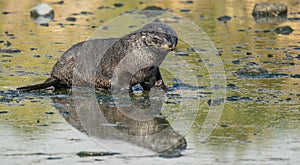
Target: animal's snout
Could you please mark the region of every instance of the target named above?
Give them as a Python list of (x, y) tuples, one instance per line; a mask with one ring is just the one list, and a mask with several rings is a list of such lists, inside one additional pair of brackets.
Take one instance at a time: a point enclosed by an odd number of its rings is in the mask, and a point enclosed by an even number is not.
[(175, 51), (176, 45), (172, 45), (174, 44), (170, 45), (169, 46), (169, 50), (173, 51), (174, 49)]

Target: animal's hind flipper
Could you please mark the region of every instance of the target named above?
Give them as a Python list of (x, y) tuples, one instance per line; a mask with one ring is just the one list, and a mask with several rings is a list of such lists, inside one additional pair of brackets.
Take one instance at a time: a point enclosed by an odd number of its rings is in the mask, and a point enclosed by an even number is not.
[(22, 92), (26, 92), (39, 89), (44, 89), (51, 86), (54, 86), (59, 83), (59, 80), (51, 78), (47, 79), (44, 83), (39, 84), (31, 85), (26, 86), (17, 88), (18, 91)]

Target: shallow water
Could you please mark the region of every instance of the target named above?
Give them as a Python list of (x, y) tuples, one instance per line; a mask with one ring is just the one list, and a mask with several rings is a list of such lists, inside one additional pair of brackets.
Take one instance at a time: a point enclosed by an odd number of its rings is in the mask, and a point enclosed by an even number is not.
[[(132, 164), (137, 163), (164, 164), (298, 164), (300, 149), (299, 131), (300, 123), (300, 24), (299, 19), (291, 19), (300, 17), (300, 5), (298, 0), (288, 0), (284, 2), (288, 7), (288, 20), (275, 24), (257, 24), (251, 15), (255, 1), (241, 2), (237, 0), (215, 1), (152, 1), (125, 1), (121, 7), (113, 6), (120, 1), (97, 1), (93, 0), (78, 2), (65, 1), (64, 4), (53, 4), (54, 1), (47, 1), (54, 9), (55, 14), (54, 19), (48, 26), (38, 26), (30, 17), (30, 9), (38, 3), (31, 1), (0, 1), (0, 40), (7, 40), (13, 44), (8, 48), (20, 49), (21, 53), (0, 53), (0, 121), (1, 133), (0, 140), (0, 164), (31, 164), (76, 163), (81, 164), (109, 163)], [(194, 36), (187, 34), (189, 29), (180, 29), (183, 19), (168, 18), (164, 20), (176, 26), (180, 41), (175, 53), (170, 53), (162, 65), (162, 74), (170, 89), (164, 97), (165, 101), (159, 107), (173, 131), (184, 137), (187, 143), (187, 148), (181, 152), (182, 156), (170, 159), (162, 157), (145, 143), (138, 143), (140, 139), (130, 140), (113, 133), (113, 138), (98, 130), (97, 117), (102, 113), (94, 115), (94, 111), (80, 119), (82, 128), (76, 122), (76, 116), (67, 117), (71, 111), (83, 105), (70, 102), (70, 95), (62, 94), (54, 94), (51, 90), (42, 92), (18, 93), (12, 90), (22, 85), (42, 82), (47, 78), (52, 67), (61, 54), (72, 45), (89, 38), (113, 36), (118, 36), (136, 29), (141, 23), (138, 18), (128, 21), (120, 19), (120, 14), (143, 9), (152, 5), (159, 6), (182, 18), (186, 18), (201, 28), (197, 33), (210, 39), (217, 49), (211, 48), (211, 42), (202, 38), (198, 53), (190, 51), (186, 38)], [(254, 62), (268, 70), (268, 74), (263, 76), (240, 76), (234, 73), (250, 62)], [(81, 151), (104, 151), (121, 153), (113, 156), (80, 157), (75, 154)], [(256, 32), (275, 28), (287, 24), (295, 30), (287, 36), (273, 33)], [(220, 22), (217, 18), (226, 15), (233, 17), (226, 23)], [(100, 128), (115, 128), (116, 125), (102, 124)], [(76, 22), (67, 22), (66, 17), (76, 17)], [(86, 109), (93, 109), (88, 102), (83, 102)], [(117, 29), (126, 25), (126, 29), (122, 31)], [(108, 119), (115, 114), (105, 114)], [(222, 56), (215, 56), (217, 51)], [(121, 120), (118, 115), (115, 120)], [(95, 98), (99, 104), (103, 104)], [(87, 131), (89, 135), (81, 131)]]

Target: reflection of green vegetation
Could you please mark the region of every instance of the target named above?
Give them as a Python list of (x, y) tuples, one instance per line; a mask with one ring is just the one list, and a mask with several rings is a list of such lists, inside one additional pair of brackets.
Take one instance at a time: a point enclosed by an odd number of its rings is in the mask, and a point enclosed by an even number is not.
[[(51, 125), (51, 123), (56, 117), (57, 119), (57, 113), (55, 109), (52, 107), (48, 105), (52, 104), (50, 102), (46, 100), (42, 100), (32, 97), (17, 103), (17, 102), (10, 100), (9, 101), (11, 102), (4, 104), (6, 103), (1, 103), (0, 110), (1, 111), (7, 111), (9, 112), (5, 114), (1, 114), (0, 121), (0, 123), (7, 123), (14, 127), (22, 132), (33, 134), (37, 132), (46, 128), (45, 126)], [(54, 114), (47, 114), (44, 112), (54, 112)]]
[[(281, 127), (283, 128), (288, 127), (288, 123), (292, 120), (299, 120), (300, 118), (294, 116), (299, 112), (296, 109), (292, 114), (283, 113), (281, 107), (282, 106), (276, 106), (270, 107), (270, 105), (262, 103), (236, 102), (233, 105), (232, 102), (227, 102), (227, 103), (223, 112), (222, 117), (212, 135), (210, 135), (209, 139), (215, 141), (224, 142), (240, 140), (251, 140), (252, 137), (263, 133), (263, 136), (268, 136), (268, 132), (265, 131), (271, 127)], [(194, 128), (197, 133), (206, 116), (205, 113), (200, 113), (196, 121)]]

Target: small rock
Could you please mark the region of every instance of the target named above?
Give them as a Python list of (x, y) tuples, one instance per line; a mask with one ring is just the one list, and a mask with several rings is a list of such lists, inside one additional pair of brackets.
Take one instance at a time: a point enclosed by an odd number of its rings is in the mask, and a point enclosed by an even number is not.
[(37, 48), (30, 48), (31, 51), (38, 50)]
[(51, 21), (53, 20), (54, 16), (54, 12), (52, 8), (47, 4), (46, 3), (42, 3), (31, 9), (30, 14), (31, 18), (33, 19), (35, 23), (44, 26), (48, 26)]
[(252, 12), (252, 15), (255, 17), (269, 17), (286, 16), (287, 14), (287, 10), (288, 10), (286, 5), (279, 3), (266, 2), (262, 2), (260, 3), (256, 3)]
[(280, 34), (287, 35), (291, 34), (294, 30), (289, 26), (280, 26), (282, 27), (278, 27), (273, 30), (275, 33)]
[(181, 9), (180, 12), (184, 12), (185, 13), (190, 12), (190, 9)]
[(163, 8), (156, 6), (147, 6), (147, 7), (142, 10), (163, 10)]
[(228, 101), (239, 101), (240, 99), (240, 97), (238, 96), (230, 96), (225, 99)]
[(48, 157), (47, 160), (52, 160), (63, 159), (63, 157)]
[(115, 3), (114, 6), (117, 7), (123, 7), (125, 5), (122, 3)]
[(6, 40), (0, 40), (0, 43), (3, 43), (4, 46), (7, 47), (11, 46), (11, 42), (10, 42)]
[(9, 37), (14, 37), (14, 34), (10, 33), (7, 31), (5, 31), (5, 35)]
[(76, 154), (80, 157), (84, 157), (97, 156), (108, 156), (120, 154), (121, 153), (107, 152), (94, 152), (82, 151)]
[(236, 85), (234, 84), (229, 84), (228, 83), (227, 88), (232, 89), (237, 89)]
[(232, 63), (235, 64), (240, 64), (240, 60), (233, 60)]
[(246, 55), (252, 55), (252, 52), (246, 52)]
[(5, 114), (10, 112), (6, 110), (5, 110), (1, 111), (0, 110), (0, 114)]
[(269, 72), (264, 68), (255, 63), (252, 63), (247, 65), (243, 68), (239, 69), (236, 73), (239, 75), (251, 76), (255, 76), (259, 75), (266, 74)]
[(64, 2), (63, 0), (60, 1), (51, 3), (53, 4), (57, 4), (61, 5), (65, 3)]
[(83, 11), (79, 14), (86, 15), (92, 15), (94, 13), (86, 11)]
[(109, 6), (99, 6), (98, 9), (100, 10), (105, 9), (109, 9)]
[(268, 56), (267, 54), (268, 58), (272, 58), (273, 56), (273, 54), (268, 54)]
[(222, 16), (216, 19), (219, 19), (217, 20), (224, 22), (226, 25), (227, 21), (230, 21), (232, 17), (225, 15), (226, 16)]
[(181, 3), (186, 4), (193, 4), (195, 2), (192, 0), (188, 0), (186, 1), (181, 1)]
[(76, 22), (76, 18), (74, 17), (67, 17), (66, 20), (70, 22)]
[(32, 9), (31, 9), (30, 13), (31, 17), (37, 17), (42, 16), (47, 17), (53, 15), (54, 15), (54, 11), (53, 11), (52, 7), (51, 7), (46, 3), (41, 3), (35, 7)]
[(3, 11), (2, 14), (4, 15), (11, 14), (13, 12)]
[(43, 112), (46, 114), (56, 114), (53, 112)]
[(294, 30), (289, 26), (280, 26), (282, 27), (278, 27), (274, 29), (269, 30), (271, 29), (263, 30), (255, 30), (256, 33), (262, 33), (260, 32), (267, 33), (273, 33), (271, 32), (284, 35), (288, 35), (292, 33)]
[(300, 78), (300, 74), (293, 74), (295, 75), (291, 75), (290, 77), (295, 78)]

